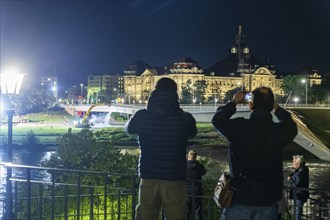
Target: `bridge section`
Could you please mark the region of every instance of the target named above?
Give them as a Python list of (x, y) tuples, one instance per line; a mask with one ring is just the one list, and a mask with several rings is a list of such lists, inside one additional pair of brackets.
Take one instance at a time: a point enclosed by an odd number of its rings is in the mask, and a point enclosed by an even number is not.
[[(326, 161), (330, 161), (330, 151), (328, 147), (317, 137), (308, 128), (299, 118), (299, 117), (290, 110), (293, 120), (297, 123), (298, 129), (298, 134), (294, 140), (298, 144), (302, 147), (321, 159)], [(215, 114), (216, 106), (212, 106), (208, 105), (204, 106), (183, 106), (182, 107), (185, 111), (189, 112), (193, 115), (197, 122), (211, 122), (213, 115)], [(116, 112), (122, 113), (130, 115), (134, 114), (138, 110), (145, 108), (145, 105), (113, 105), (109, 106), (105, 105), (99, 105), (101, 106), (96, 106), (91, 110), (94, 112), (105, 112), (109, 113)], [(240, 117), (249, 118), (250, 112), (248, 106), (237, 106), (237, 111), (233, 117)], [(82, 105), (78, 106), (68, 106), (67, 112), (75, 112), (79, 111), (86, 112), (89, 110), (90, 106), (86, 105)], [(273, 115), (274, 122), (278, 119)]]

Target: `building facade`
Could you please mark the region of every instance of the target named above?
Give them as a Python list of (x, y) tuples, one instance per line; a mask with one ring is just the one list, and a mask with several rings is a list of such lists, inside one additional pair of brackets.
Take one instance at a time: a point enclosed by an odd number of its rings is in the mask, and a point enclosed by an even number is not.
[[(247, 91), (251, 91), (258, 87), (263, 86), (270, 87), (276, 96), (283, 96), (282, 84), (283, 78), (276, 74), (275, 66), (268, 60), (264, 62), (252, 55), (250, 49), (245, 43), (245, 37), (243, 33), (242, 26), (239, 26), (237, 34), (235, 38), (234, 45), (230, 47), (228, 56), (224, 59), (219, 61), (208, 69), (202, 69), (197, 62), (187, 57), (177, 61), (173, 65), (157, 68), (139, 61), (137, 62), (144, 64), (145, 69), (141, 72), (141, 65), (138, 69), (138, 63), (134, 63), (124, 71), (124, 94), (126, 103), (142, 102), (146, 102), (150, 92), (154, 87), (156, 82), (163, 77), (168, 77), (174, 80), (178, 86), (178, 94), (183, 101), (183, 95), (189, 83), (189, 92), (192, 93), (191, 103), (201, 103), (219, 101), (225, 101), (225, 95), (229, 90), (238, 89)], [(319, 85), (321, 82), (321, 77), (316, 71), (307, 76), (310, 88), (314, 84)], [(203, 98), (197, 96), (198, 88), (203, 83)]]
[(124, 88), (123, 77), (119, 75), (101, 74), (93, 74), (95, 75), (90, 75), (88, 76), (87, 87), (87, 103), (91, 104), (99, 102), (101, 97), (100, 98), (101, 93), (103, 93), (109, 95), (114, 100), (118, 98), (119, 97), (123, 97)]
[[(283, 95), (281, 88), (281, 79), (277, 78), (274, 66), (269, 62), (262, 62), (251, 54), (249, 49), (244, 42), (244, 34), (240, 25), (236, 36), (234, 45), (230, 48), (228, 57), (218, 62), (209, 68), (205, 70), (200, 67), (197, 62), (187, 57), (176, 62), (171, 66), (160, 68), (151, 68), (147, 66), (144, 72), (140, 74), (136, 71), (125, 71), (124, 80), (125, 96), (128, 103), (146, 101), (150, 92), (159, 78), (166, 76), (174, 80), (178, 86), (178, 93), (181, 99), (183, 90), (187, 85), (188, 80), (191, 87), (190, 92), (193, 93), (191, 102), (202, 103), (212, 100), (216, 100), (223, 101), (227, 91), (232, 90), (238, 87), (243, 90), (250, 91), (259, 86), (267, 86), (272, 88), (275, 94), (279, 95)], [(196, 93), (199, 82), (203, 82), (203, 98), (197, 99), (194, 93)], [(132, 69), (132, 66), (127, 69)]]
[[(251, 91), (256, 88), (262, 86), (266, 86), (271, 88), (276, 96), (283, 96), (285, 95), (282, 89), (283, 76), (276, 74), (275, 65), (271, 63), (270, 59), (264, 62), (253, 56), (250, 49), (245, 43), (245, 38), (242, 27), (243, 26), (239, 26), (233, 45), (229, 48), (227, 57), (219, 61), (209, 68), (205, 69), (201, 68), (196, 61), (190, 58), (186, 57), (175, 62), (171, 65), (160, 67), (155, 67), (142, 61), (138, 61), (128, 66), (124, 71), (123, 76), (115, 75), (90, 75), (88, 78), (88, 86), (87, 91), (88, 103), (94, 103), (99, 101), (100, 94), (106, 91), (114, 96), (118, 102), (133, 104), (136, 103), (145, 103), (148, 99), (150, 93), (159, 79), (163, 77), (168, 77), (174, 80), (178, 86), (178, 93), (181, 100), (185, 103), (196, 103), (221, 102), (225, 101), (225, 95), (228, 91), (236, 89), (247, 91)], [(315, 71), (307, 75), (309, 86), (321, 84), (321, 76)], [(190, 94), (187, 102), (187, 94)]]

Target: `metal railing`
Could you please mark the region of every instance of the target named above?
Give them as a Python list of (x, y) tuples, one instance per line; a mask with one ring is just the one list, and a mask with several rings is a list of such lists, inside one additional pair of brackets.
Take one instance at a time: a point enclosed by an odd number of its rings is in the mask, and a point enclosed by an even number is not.
[[(134, 219), (136, 202), (137, 179), (135, 175), (115, 173), (95, 172), (76, 170), (60, 169), (18, 165), (8, 164), (1, 164), (3, 167), (12, 169), (14, 175), (10, 180), (13, 186), (13, 192), (8, 192), (2, 191), (0, 195), (0, 218), (6, 216), (6, 210), (5, 197), (10, 193), (13, 199), (13, 213), (16, 219), (28, 220), (37, 219), (72, 219), (76, 220), (83, 219)], [(4, 174), (5, 169), (1, 169), (1, 185), (4, 185)]]
[[(2, 163), (0, 167), (0, 219), (5, 219), (6, 201), (6, 193), (12, 193), (13, 203), (13, 214), (17, 220), (46, 220), (50, 219), (79, 220), (102, 220), (111, 219), (128, 220), (135, 219), (135, 207), (137, 203), (138, 179), (136, 174), (128, 174), (84, 171), (78, 170), (60, 169), (19, 165)], [(330, 192), (322, 190), (310, 190), (310, 198), (304, 205), (303, 219), (318, 219), (322, 220), (330, 218)], [(214, 204), (212, 192), (211, 195), (195, 196), (202, 199), (203, 207), (203, 219), (208, 220), (219, 219), (221, 214), (222, 210)], [(284, 199), (279, 204), (285, 208), (282, 214), (282, 219), (290, 220), (294, 219), (295, 205), (293, 200), (289, 199), (289, 189), (284, 187)], [(13, 176), (10, 180), (13, 186), (12, 192), (5, 192), (5, 177), (7, 168), (11, 168), (13, 172)], [(163, 219), (160, 214), (160, 219)]]

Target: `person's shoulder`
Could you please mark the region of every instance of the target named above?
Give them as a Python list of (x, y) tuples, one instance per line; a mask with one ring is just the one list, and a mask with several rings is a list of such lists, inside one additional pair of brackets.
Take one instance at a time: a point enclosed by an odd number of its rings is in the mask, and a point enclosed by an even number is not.
[(137, 118), (142, 117), (148, 114), (148, 111), (145, 109), (141, 109), (137, 111), (136, 111), (133, 116), (135, 118)]
[(177, 112), (179, 114), (185, 117), (193, 117), (192, 114), (186, 111), (185, 111), (181, 108), (179, 108)]

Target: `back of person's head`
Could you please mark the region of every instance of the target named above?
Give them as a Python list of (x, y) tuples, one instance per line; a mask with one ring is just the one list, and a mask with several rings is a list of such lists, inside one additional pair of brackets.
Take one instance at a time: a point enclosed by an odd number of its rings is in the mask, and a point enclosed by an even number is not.
[(197, 158), (197, 152), (194, 150), (190, 150), (188, 153), (188, 159), (191, 160), (196, 160)]
[(262, 109), (268, 111), (272, 111), (274, 103), (274, 95), (271, 89), (267, 87), (259, 87), (255, 89), (252, 92), (251, 108), (255, 110), (256, 109)]
[(177, 85), (175, 81), (169, 78), (165, 77), (160, 79), (159, 79), (156, 84), (155, 88), (156, 90), (167, 91), (172, 91), (177, 92)]
[(150, 94), (147, 106), (147, 110), (155, 115), (159, 117), (164, 117), (173, 114), (178, 111), (179, 107), (179, 103), (178, 100), (179, 100), (177, 92), (177, 84), (172, 79), (164, 77), (158, 80), (155, 86), (155, 90), (153, 90)]

